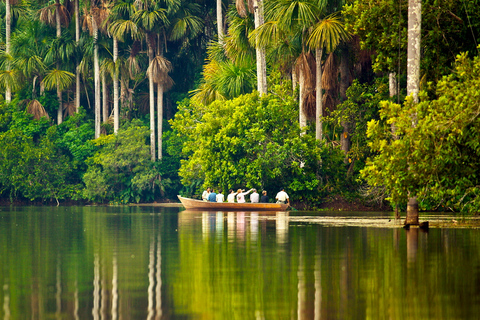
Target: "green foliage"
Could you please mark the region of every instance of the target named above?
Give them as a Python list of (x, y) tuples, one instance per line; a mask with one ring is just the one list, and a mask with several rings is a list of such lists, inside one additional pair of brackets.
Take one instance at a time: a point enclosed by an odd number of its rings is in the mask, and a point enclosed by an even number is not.
[(146, 139), (149, 135), (149, 131), (148, 127), (142, 126), (139, 121), (133, 121), (124, 127), (115, 135), (102, 136), (94, 141), (100, 148), (94, 155), (87, 160), (88, 168), (83, 178), (86, 186), (83, 194), (86, 199), (93, 201), (114, 201), (124, 203), (143, 200), (151, 200), (151, 198), (146, 199), (146, 191), (150, 191), (150, 197), (153, 193), (155, 185), (159, 183), (159, 177), (150, 160), (150, 154), (149, 147), (146, 143)]
[[(464, 51), (476, 52), (475, 46), (476, 42), (472, 35), (478, 33), (480, 29), (479, 21), (478, 0), (469, 1), (459, 0), (446, 1), (430, 0), (423, 0), (422, 5), (422, 77), (428, 81), (438, 81), (442, 75), (448, 74), (456, 53)], [(408, 1), (390, 0), (356, 0), (345, 6), (342, 13), (344, 17), (348, 32), (359, 36), (362, 49), (375, 51), (373, 68), (378, 72), (398, 72), (400, 60), (401, 70), (406, 70)]]
[[(415, 105), (409, 97), (403, 106), (383, 101), (380, 112), (381, 120), (371, 120), (368, 126), (369, 147), (378, 154), (369, 160), (362, 174), (371, 186), (385, 186), (393, 203), (398, 204), (405, 203), (409, 195), (416, 195), (423, 209), (434, 209), (440, 206), (467, 212), (480, 212), (480, 180), (478, 174), (480, 167), (480, 141), (478, 135), (480, 129), (479, 112), (480, 108), (478, 94), (480, 87), (480, 60), (477, 56), (472, 62), (465, 53), (457, 56), (457, 65), (454, 73), (443, 78), (437, 86), (438, 99), (429, 101), (423, 93), (421, 102)], [(391, 130), (392, 124), (396, 130), (394, 135)]]
[(8, 192), (11, 199), (19, 197), (23, 197), (31, 200), (40, 199), (66, 199), (75, 198), (77, 190), (82, 187), (75, 184), (66, 183), (68, 176), (72, 174), (73, 169), (69, 160), (58, 148), (53, 140), (54, 130), (48, 130), (46, 135), (41, 138), (38, 143), (34, 141), (33, 136), (27, 134), (17, 128), (13, 128), (0, 134), (0, 145), (2, 145), (0, 152), (0, 193)]
[(235, 99), (222, 102), (217, 101), (207, 106), (186, 101), (179, 107), (179, 111), (171, 122), (178, 143), (182, 143), (182, 152), (185, 158), (181, 160), (180, 174), (184, 186), (188, 186), (193, 193), (200, 191), (195, 189), (203, 180), (203, 186), (214, 186), (226, 190), (230, 188), (251, 187), (276, 191), (283, 185), (297, 199), (322, 196), (340, 183), (342, 170), (342, 157), (338, 151), (319, 146), (315, 138), (309, 135), (300, 135), (300, 130), (296, 121), (297, 117), (296, 101), (279, 88), (275, 89), (281, 92), (260, 98), (256, 93), (243, 95)]
[(330, 116), (325, 117), (326, 125), (332, 130), (333, 136), (330, 133), (330, 138), (334, 140), (343, 133), (344, 129), (341, 123), (348, 123), (348, 135), (350, 136), (351, 146), (347, 156), (350, 167), (349, 174), (350, 182), (353, 186), (359, 170), (363, 168), (367, 156), (371, 155), (370, 149), (367, 144), (367, 130), (368, 122), (373, 119), (379, 119), (378, 115), (380, 102), (388, 97), (388, 86), (381, 79), (377, 79), (376, 83), (371, 85), (367, 84), (361, 84), (355, 80), (346, 92), (347, 99), (343, 103), (339, 104), (335, 110), (331, 112)]

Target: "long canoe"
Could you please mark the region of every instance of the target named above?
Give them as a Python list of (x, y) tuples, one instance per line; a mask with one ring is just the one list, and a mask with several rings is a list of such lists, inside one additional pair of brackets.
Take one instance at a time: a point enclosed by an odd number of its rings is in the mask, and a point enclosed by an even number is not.
[(213, 202), (204, 201), (183, 197), (178, 194), (178, 198), (186, 209), (193, 210), (216, 210), (229, 211), (227, 210), (236, 211), (286, 211), (290, 204), (270, 203), (245, 203)]

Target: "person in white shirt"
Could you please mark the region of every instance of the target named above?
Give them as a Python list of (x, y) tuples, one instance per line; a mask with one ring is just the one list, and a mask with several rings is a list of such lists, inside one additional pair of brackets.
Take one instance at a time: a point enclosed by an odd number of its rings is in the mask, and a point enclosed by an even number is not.
[(289, 198), (288, 194), (284, 191), (284, 188), (281, 188), (281, 191), (277, 193), (276, 197), (277, 203), (282, 203), (286, 204), (287, 202), (289, 205)]
[(256, 189), (253, 189), (253, 192), (250, 196), (250, 202), (253, 203), (259, 203), (259, 194), (258, 194)]
[(208, 197), (211, 191), (210, 187), (208, 187), (204, 192), (203, 190), (202, 199), (204, 201), (208, 201)]
[(222, 194), (222, 190), (219, 190), (216, 196), (216, 202), (224, 202), (224, 195)]
[(255, 189), (251, 189), (246, 192), (243, 191), (245, 190), (239, 189), (237, 191), (236, 200), (237, 198), (237, 203), (245, 203), (245, 195), (249, 194), (250, 192), (254, 190)]
[(236, 193), (231, 189), (230, 188), (229, 193), (227, 197), (227, 202), (232, 203), (236, 202), (235, 201), (235, 197)]

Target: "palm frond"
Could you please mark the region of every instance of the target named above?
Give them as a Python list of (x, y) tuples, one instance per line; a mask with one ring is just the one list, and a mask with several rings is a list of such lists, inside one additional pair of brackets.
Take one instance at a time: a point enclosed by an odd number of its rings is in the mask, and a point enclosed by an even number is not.
[(152, 31), (160, 25), (168, 25), (168, 20), (166, 16), (166, 9), (160, 9), (152, 11), (146, 10), (142, 10), (138, 11), (133, 15), (132, 20), (136, 23), (143, 29), (147, 31)]
[(22, 74), (16, 69), (12, 69), (14, 70), (1, 70), (0, 73), (0, 87), (3, 91), (4, 90), (8, 87), (9, 88), (13, 91), (20, 89), (21, 80), (22, 78)]
[(130, 35), (132, 39), (137, 40), (141, 39), (142, 35), (137, 25), (134, 21), (130, 20), (124, 20), (120, 19), (113, 22), (109, 25), (108, 30), (114, 37), (121, 41), (124, 41), (126, 35)]
[(46, 89), (49, 90), (55, 89), (58, 85), (60, 90), (62, 91), (69, 87), (74, 83), (75, 79), (75, 75), (72, 73), (67, 71), (55, 69), (54, 69), (47, 73), (42, 82), (44, 83)]
[(33, 75), (34, 74), (43, 74), (46, 70), (47, 68), (42, 58), (36, 55), (31, 55), (33, 56), (25, 57), (21, 57), (14, 60), (13, 65), (14, 65), (16, 69), (20, 70), (25, 76), (29, 77)]
[(203, 22), (200, 17), (190, 14), (180, 18), (175, 19), (171, 27), (170, 36), (170, 40), (177, 41), (187, 36), (190, 38), (192, 38), (196, 36), (202, 31), (203, 27)]
[(325, 48), (327, 53), (334, 51), (341, 41), (346, 41), (351, 38), (351, 35), (347, 33), (342, 22), (338, 18), (334, 16), (330, 16), (320, 21), (314, 26), (310, 35), (307, 41), (308, 45), (313, 48)]
[(270, 46), (275, 43), (279, 42), (281, 38), (284, 33), (280, 29), (277, 21), (268, 21), (259, 27), (250, 32), (248, 36), (249, 41), (252, 46), (260, 47), (264, 48)]
[(158, 55), (151, 62), (147, 71), (151, 73), (154, 81), (156, 83), (164, 84), (171, 83), (169, 79), (168, 73), (172, 70), (172, 66), (171, 62), (166, 59), (165, 57)]
[(38, 100), (34, 99), (29, 101), (26, 110), (29, 113), (33, 115), (34, 119), (38, 120), (43, 117), (45, 117), (49, 120), (49, 116), (47, 112), (40, 102)]

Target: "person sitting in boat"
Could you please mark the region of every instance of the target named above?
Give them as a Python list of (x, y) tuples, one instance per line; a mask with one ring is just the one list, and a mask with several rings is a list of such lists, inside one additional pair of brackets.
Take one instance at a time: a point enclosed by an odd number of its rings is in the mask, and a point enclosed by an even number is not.
[(246, 195), (253, 191), (255, 189), (251, 189), (246, 192), (243, 192), (246, 190), (238, 189), (237, 191), (236, 200), (237, 198), (237, 203), (245, 203), (245, 195)]
[(260, 199), (260, 203), (268, 203), (269, 201), (269, 197), (267, 196), (267, 192), (268, 191), (264, 190), (262, 191), (262, 195)]
[(203, 201), (208, 201), (208, 197), (211, 191), (210, 187), (207, 187), (207, 189), (203, 191), (202, 198)]
[(222, 190), (219, 190), (217, 195), (216, 196), (216, 202), (223, 203), (224, 201), (224, 195), (222, 194)]
[(208, 201), (211, 202), (216, 202), (216, 198), (217, 194), (215, 192), (213, 188), (212, 187), (210, 194), (208, 196)]
[(250, 202), (253, 203), (258, 203), (259, 201), (259, 194), (258, 194), (256, 189), (253, 189), (253, 191), (251, 195), (250, 196)]
[(227, 202), (232, 203), (236, 202), (235, 201), (235, 197), (236, 193), (235, 194), (234, 190), (230, 189), (229, 192), (229, 193), (227, 197)]
[(282, 189), (281, 187), (280, 192), (277, 193), (276, 197), (277, 203), (289, 204), (289, 197), (287, 193), (285, 191), (283, 187)]

